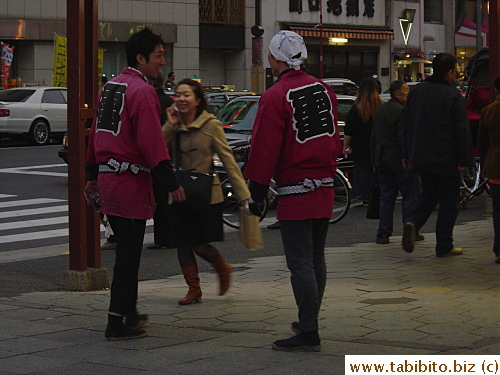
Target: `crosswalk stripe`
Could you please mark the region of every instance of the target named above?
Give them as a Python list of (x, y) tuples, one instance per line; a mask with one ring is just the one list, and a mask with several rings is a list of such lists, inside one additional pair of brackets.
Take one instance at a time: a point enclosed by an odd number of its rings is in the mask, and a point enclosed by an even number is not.
[(68, 205), (62, 205), (60, 206), (56, 206), (46, 207), (34, 209), (26, 209), (22, 210), (8, 211), (0, 212), (0, 218), (18, 217), (36, 215), (48, 213), (61, 212), (68, 211)]
[[(67, 227), (62, 229), (58, 229), (43, 231), (39, 231), (27, 233), (16, 234), (0, 236), (0, 244), (4, 243), (8, 243), (26, 241), (30, 241), (51, 238), (67, 236), (69, 235), (69, 230)], [(145, 226), (150, 226), (154, 223), (152, 219), (148, 219)], [(101, 223), (100, 227), (101, 233), (105, 228)]]
[(60, 229), (45, 231), (34, 232), (8, 235), (0, 236), (0, 243), (8, 243), (24, 241), (29, 241), (57, 237), (67, 236), (69, 232), (68, 228)]
[(7, 198), (14, 197), (17, 195), (2, 194), (0, 194), (0, 198)]
[(65, 201), (60, 199), (44, 198), (37, 198), (35, 199), (18, 200), (14, 201), (0, 202), (0, 208), (4, 208), (20, 206), (42, 204), (60, 202)]
[(61, 216), (59, 217), (48, 218), (42, 219), (30, 220), (10, 222), (8, 223), (0, 224), (0, 230), (4, 230), (34, 227), (43, 226), (61, 224), (68, 224), (68, 216)]

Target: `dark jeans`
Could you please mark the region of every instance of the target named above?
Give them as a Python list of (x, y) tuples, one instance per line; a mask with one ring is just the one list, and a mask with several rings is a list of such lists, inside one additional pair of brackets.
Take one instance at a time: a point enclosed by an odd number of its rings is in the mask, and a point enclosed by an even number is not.
[(490, 183), (491, 194), (493, 202), (493, 220), (495, 237), (494, 242), (494, 246), (493, 250), (496, 256), (500, 257), (500, 184), (494, 184)]
[(414, 223), (417, 233), (427, 221), (433, 211), (439, 202), (439, 211), (436, 224), (436, 255), (444, 255), (453, 249), (453, 230), (458, 214), (458, 205), (460, 197), (460, 176), (438, 175), (420, 172), (420, 176), (422, 187), (422, 192), (418, 200), (413, 223)]
[(380, 216), (379, 226), (377, 234), (380, 235), (384, 234), (391, 236), (393, 232), (393, 217), (396, 199), (400, 191), (402, 198), (402, 220), (403, 224), (413, 220), (413, 216), (420, 190), (418, 172), (405, 170), (402, 165), (401, 160), (391, 163), (388, 159), (386, 153), (382, 150), (379, 161), (379, 165), (377, 169), (377, 178), (380, 191)]
[(305, 332), (313, 332), (318, 330), (318, 315), (326, 284), (326, 269), (324, 249), (329, 223), (329, 218), (322, 219), (292, 220), (280, 220), (281, 228), (281, 233), (287, 264), (291, 274), (291, 282), (297, 306), (299, 310), (298, 314), (301, 330)]
[(115, 259), (111, 289), (111, 298), (109, 311), (121, 315), (126, 315), (136, 313), (136, 306), (138, 290), (138, 274), (145, 231), (146, 220), (140, 219), (130, 219), (117, 216), (107, 215), (114, 232), (116, 240)]

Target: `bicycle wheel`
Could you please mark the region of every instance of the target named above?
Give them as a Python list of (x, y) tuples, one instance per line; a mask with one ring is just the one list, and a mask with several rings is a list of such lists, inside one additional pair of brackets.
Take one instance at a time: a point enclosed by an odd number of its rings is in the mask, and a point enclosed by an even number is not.
[(481, 170), (480, 165), (477, 160), (473, 168), (468, 168), (465, 172), (461, 173), (461, 189), (465, 189), (467, 191), (468, 195), (473, 194), (476, 196), (481, 194), (484, 190), (484, 184), (481, 183), (485, 180), (481, 175)]
[(343, 219), (347, 214), (349, 210), (350, 206), (351, 198), (351, 188), (350, 184), (347, 179), (341, 171), (337, 170), (336, 174), (334, 176), (334, 206), (331, 219), (330, 220), (330, 224), (336, 223)]
[[(223, 194), (224, 199), (223, 204), (223, 222), (230, 227), (234, 228), (239, 229), (239, 204), (234, 194), (231, 183), (228, 177), (221, 181), (221, 186)], [(259, 219), (261, 222), (266, 215), (268, 208), (267, 198), (264, 203), (264, 208), (262, 214)]]

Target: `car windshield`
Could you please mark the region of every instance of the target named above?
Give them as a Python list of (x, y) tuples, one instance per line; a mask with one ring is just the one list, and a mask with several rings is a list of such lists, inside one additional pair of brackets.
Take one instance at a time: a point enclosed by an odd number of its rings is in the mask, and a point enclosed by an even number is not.
[(229, 103), (221, 109), (216, 115), (221, 122), (226, 131), (251, 131), (252, 129), (258, 106), (258, 101), (235, 100), (235, 101)]
[(7, 102), (24, 102), (36, 91), (34, 90), (11, 90), (13, 89), (9, 90), (0, 91), (0, 101)]
[(354, 102), (353, 100), (345, 100), (339, 99), (337, 103), (338, 109), (338, 120), (340, 121), (344, 121), (345, 123), (348, 114)]
[(328, 83), (337, 95), (343, 95), (356, 96), (357, 94), (357, 87), (353, 84), (346, 82), (330, 82)]

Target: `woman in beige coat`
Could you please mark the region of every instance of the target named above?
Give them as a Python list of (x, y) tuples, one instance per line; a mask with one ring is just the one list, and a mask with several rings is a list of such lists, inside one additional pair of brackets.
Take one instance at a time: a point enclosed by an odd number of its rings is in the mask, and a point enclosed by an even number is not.
[[(163, 127), (164, 135), (167, 146), (175, 165), (179, 164), (182, 170), (203, 173), (213, 173), (213, 156), (216, 152), (224, 166), (233, 187), (234, 192), (238, 201), (243, 202), (249, 198), (250, 194), (240, 169), (234, 159), (231, 148), (228, 146), (221, 123), (215, 116), (207, 112), (207, 103), (200, 83), (191, 79), (185, 79), (177, 83), (175, 104), (167, 109), (168, 121)], [(219, 178), (216, 174), (213, 182), (210, 213), (195, 213), (171, 207), (170, 238), (172, 242), (177, 248), (179, 262), (189, 290), (187, 294), (183, 299), (179, 300), (179, 304), (188, 304), (201, 301), (202, 292), (198, 275), (198, 269), (195, 254), (212, 264), (218, 274), (220, 283), (220, 295), (225, 294), (230, 285), (232, 267), (226, 262), (218, 251), (210, 243), (216, 241), (223, 241), (223, 232), (222, 209), (223, 196)], [(176, 137), (180, 137), (180, 161), (176, 161), (177, 149)]]

